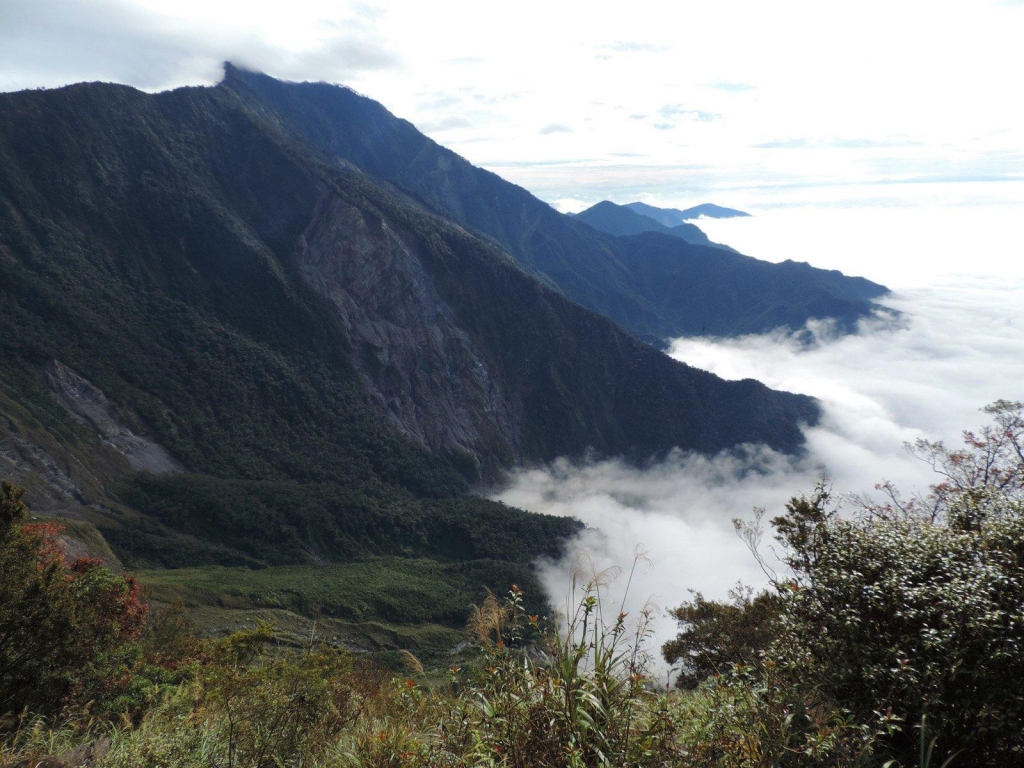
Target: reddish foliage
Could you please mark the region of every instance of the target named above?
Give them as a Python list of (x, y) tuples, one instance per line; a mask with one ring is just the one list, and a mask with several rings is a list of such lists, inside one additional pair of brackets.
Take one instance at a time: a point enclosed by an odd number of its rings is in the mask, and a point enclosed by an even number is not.
[(75, 702), (113, 702), (126, 695), (139, 669), (140, 650), (136, 642), (142, 633), (149, 607), (143, 600), (141, 587), (134, 578), (109, 571), (98, 558), (84, 557), (69, 563), (60, 540), (64, 527), (51, 523), (29, 523), (23, 490), (5, 482), (0, 484), (0, 683), (0, 713), (29, 711), (50, 715)]
[(37, 548), (39, 566), (41, 570), (55, 566), (63, 566), (65, 562), (64, 553), (59, 541), (59, 537), (65, 530), (64, 526), (49, 522), (27, 524), (22, 526), (23, 533)]
[(118, 609), (119, 613), (118, 622), (119, 630), (118, 637), (123, 640), (130, 639), (134, 640), (139, 638), (143, 630), (150, 606), (141, 599), (142, 588), (134, 577), (126, 577), (127, 590), (122, 596)]
[(70, 565), (70, 571), (77, 575), (81, 575), (95, 568), (103, 566), (103, 562), (97, 558), (87, 557), (79, 557)]

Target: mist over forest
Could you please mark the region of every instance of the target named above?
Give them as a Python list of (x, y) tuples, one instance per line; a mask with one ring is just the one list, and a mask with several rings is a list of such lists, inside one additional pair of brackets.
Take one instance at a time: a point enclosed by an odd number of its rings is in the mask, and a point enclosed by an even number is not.
[[(933, 210), (767, 211), (749, 219), (700, 219), (698, 223), (721, 242), (739, 241), (747, 253), (801, 259), (827, 253), (825, 265), (846, 270), (876, 267), (878, 281), (901, 286), (879, 302), (895, 312), (863, 321), (854, 335), (836, 334), (826, 321), (805, 328), (729, 339), (691, 337), (672, 340), (669, 355), (729, 379), (753, 378), (780, 389), (813, 395), (824, 404), (823, 423), (805, 429), (806, 453), (791, 457), (754, 444), (709, 457), (680, 452), (639, 469), (616, 461), (562, 462), (514, 475), (495, 498), (527, 509), (577, 517), (590, 527), (576, 542), (601, 568), (629, 566), (639, 546), (651, 561), (633, 581), (628, 602), (635, 612), (650, 599), (662, 609), (656, 636), (666, 641), (677, 629), (665, 611), (689, 589), (720, 600), (740, 581), (760, 589), (767, 578), (733, 528), (733, 518), (749, 519), (755, 507), (775, 514), (792, 495), (809, 491), (826, 480), (839, 495), (879, 498), (875, 485), (889, 480), (908, 493), (922, 491), (939, 480), (932, 468), (905, 451), (905, 445), (921, 438), (957, 444), (963, 431), (982, 423), (981, 407), (1019, 391), (1024, 375), (1024, 280), (1018, 275), (1020, 262), (1006, 252), (1011, 226), (1005, 209), (981, 207), (945, 215)], [(574, 566), (571, 558), (545, 567), (545, 584), (553, 600), (561, 603)], [(898, 250), (914, 239), (928, 255), (928, 267), (910, 276)], [(937, 233), (929, 229), (939, 218), (956, 224)], [(841, 234), (856, 231), (854, 243), (843, 242)], [(841, 240), (833, 251), (827, 245), (830, 236)], [(965, 257), (964, 243), (973, 243), (970, 258)]]

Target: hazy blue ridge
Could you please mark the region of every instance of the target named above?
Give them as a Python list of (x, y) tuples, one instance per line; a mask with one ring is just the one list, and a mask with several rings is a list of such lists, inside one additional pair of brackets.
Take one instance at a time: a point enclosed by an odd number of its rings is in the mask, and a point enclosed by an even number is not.
[(724, 207), (709, 203), (702, 204), (681, 210), (661, 208), (640, 202), (634, 202), (624, 205), (629, 209), (648, 217), (667, 227), (673, 227), (703, 216), (710, 218), (725, 218), (750, 217), (749, 213), (735, 209)]
[(681, 239), (689, 243), (698, 245), (717, 246), (696, 225), (684, 223), (673, 226), (666, 226), (647, 216), (636, 212), (625, 206), (620, 206), (608, 201), (603, 201), (575, 215), (577, 219), (604, 233), (619, 236), (626, 236), (649, 232), (657, 232)]

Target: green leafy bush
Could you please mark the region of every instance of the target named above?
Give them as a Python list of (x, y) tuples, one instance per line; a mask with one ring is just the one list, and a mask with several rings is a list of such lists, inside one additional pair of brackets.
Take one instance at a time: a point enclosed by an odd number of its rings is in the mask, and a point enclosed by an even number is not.
[(769, 660), (759, 668), (735, 666), (727, 673), (706, 680), (694, 690), (676, 700), (677, 740), (690, 768), (801, 768), (805, 766), (827, 766), (831, 768), (878, 765), (882, 762), (877, 756), (879, 741), (892, 731), (891, 720), (867, 724), (859, 722), (813, 688), (793, 679), (786, 670)]
[(963, 764), (1019, 766), (1024, 757), (1024, 597), (1024, 404), (1001, 401), (986, 409), (995, 422), (978, 434), (964, 433), (964, 449), (952, 450), (939, 443), (918, 442), (912, 449), (935, 466), (944, 478), (927, 496), (904, 503), (892, 486), (882, 485), (890, 496), (886, 505), (865, 504), (856, 516), (842, 516), (823, 487), (807, 498), (794, 499), (773, 523), (793, 577), (778, 584), (783, 600), (781, 632), (772, 655), (792, 673), (811, 680), (859, 723), (877, 722), (884, 712), (903, 721), (904, 729), (892, 742), (897, 752), (910, 749), (915, 740), (911, 727), (927, 719), (943, 750), (964, 750)]

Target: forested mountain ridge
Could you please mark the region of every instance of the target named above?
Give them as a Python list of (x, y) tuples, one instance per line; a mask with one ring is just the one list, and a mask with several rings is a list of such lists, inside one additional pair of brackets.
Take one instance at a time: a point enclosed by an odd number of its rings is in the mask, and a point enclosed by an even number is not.
[[(789, 260), (776, 264), (747, 257), (726, 246), (714, 244), (695, 226), (686, 222), (669, 227), (628, 207), (604, 201), (577, 215), (577, 219), (602, 232), (612, 236), (636, 286), (643, 291), (659, 313), (690, 334), (729, 336), (759, 333), (773, 327), (801, 328), (809, 318), (831, 318), (840, 331), (852, 331), (863, 316), (865, 303), (878, 296), (881, 287), (863, 278), (846, 276), (835, 270), (825, 270)], [(707, 290), (709, 285), (719, 286), (719, 290)]]
[[(672, 266), (671, 280), (675, 285), (691, 260), (699, 264), (705, 259), (700, 246), (667, 242), (663, 251), (629, 246), (557, 211), (522, 188), (474, 165), (420, 133), (412, 124), (391, 114), (382, 105), (349, 89), (322, 83), (290, 83), (228, 65), (220, 87), (237, 93), (250, 104), (257, 104), (277, 121), (301, 133), (311, 147), (333, 161), (352, 165), (401, 191), (426, 208), (456, 222), (504, 249), (532, 274), (581, 305), (604, 314), (640, 338), (660, 346), (667, 338), (705, 332), (704, 328), (734, 326), (764, 332), (775, 329), (770, 323), (794, 300), (816, 314), (804, 316), (798, 309), (798, 327), (810, 317), (836, 317), (844, 329), (875, 310), (870, 300), (885, 293), (887, 288), (862, 279), (816, 281), (819, 271), (805, 264), (801, 291), (788, 290), (785, 280), (772, 280), (762, 291), (760, 306), (750, 311), (732, 301), (729, 312), (690, 322), (693, 312), (684, 306), (686, 297), (653, 295), (648, 280), (668, 259)], [(711, 280), (699, 271), (686, 280), (706, 295), (705, 314), (739, 285), (747, 290), (757, 280), (742, 267), (764, 263), (749, 258)]]
[[(319, 562), (378, 554), (456, 559), (487, 558), (521, 564), (556, 550), (575, 522), (532, 515), (466, 495), (469, 486), (515, 464), (586, 452), (644, 459), (676, 446), (710, 453), (742, 442), (763, 442), (788, 451), (801, 444), (800, 422), (814, 422), (818, 410), (811, 399), (772, 391), (754, 381), (728, 382), (671, 360), (524, 273), (506, 254), (324, 153), (262, 103), (231, 87), (189, 88), (152, 95), (117, 85), (84, 85), (0, 96), (0, 439), (0, 465), (57, 512), (75, 511), (97, 524), (118, 553), (132, 562), (162, 564)], [(138, 473), (140, 457), (158, 457), (163, 474)]]

